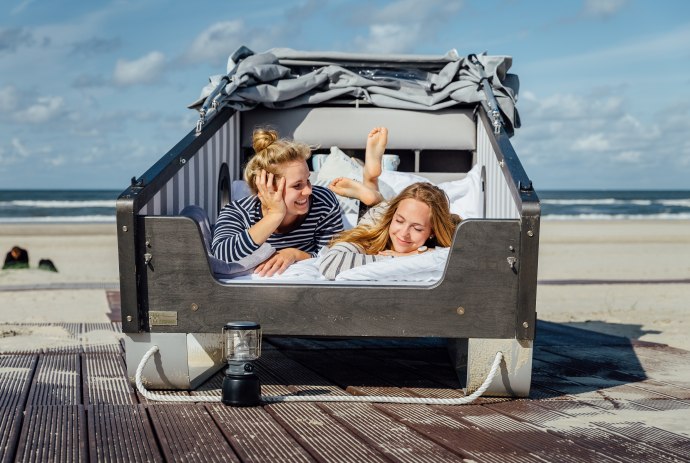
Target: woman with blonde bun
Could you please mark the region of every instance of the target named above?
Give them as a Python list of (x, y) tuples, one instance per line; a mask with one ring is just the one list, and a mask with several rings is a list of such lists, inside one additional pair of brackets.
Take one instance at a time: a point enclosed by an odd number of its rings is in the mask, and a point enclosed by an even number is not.
[(214, 231), (211, 249), (217, 258), (230, 262), (244, 261), (266, 243), (276, 250), (274, 254), (256, 267), (255, 272), (263, 277), (283, 273), (292, 263), (316, 256), (320, 249), (329, 243), (335, 234), (343, 230), (341, 211), (335, 195), (325, 187), (312, 186), (309, 179), (310, 173), (306, 161), (312, 155), (309, 146), (289, 139), (281, 139), (274, 129), (256, 129), (253, 134), (254, 155), (245, 167), (244, 178), (253, 194), (249, 196), (226, 205), (220, 212)]

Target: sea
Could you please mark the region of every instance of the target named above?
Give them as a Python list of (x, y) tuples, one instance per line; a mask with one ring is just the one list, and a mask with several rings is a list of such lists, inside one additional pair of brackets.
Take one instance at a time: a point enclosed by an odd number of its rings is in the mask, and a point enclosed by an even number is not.
[[(615, 220), (638, 219), (648, 220), (663, 219), (690, 219), (690, 191), (626, 191), (538, 190), (544, 220)], [(0, 190), (0, 223), (115, 223), (116, 200), (121, 190)]]

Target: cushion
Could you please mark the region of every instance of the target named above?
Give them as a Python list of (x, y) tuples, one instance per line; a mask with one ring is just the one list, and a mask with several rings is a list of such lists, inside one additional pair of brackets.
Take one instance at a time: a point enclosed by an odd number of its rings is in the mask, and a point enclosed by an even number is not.
[(481, 172), (480, 164), (476, 164), (467, 174), (464, 178), (459, 180), (441, 183), (437, 186), (445, 191), (449, 198), (451, 212), (459, 215), (462, 219), (477, 218), (484, 218), (484, 194), (482, 189)]
[(211, 252), (211, 248), (212, 234), (209, 220), (204, 209), (197, 205), (187, 205), (179, 214), (188, 217), (195, 221), (198, 225), (201, 231), (202, 239), (207, 255), (212, 272), (216, 278), (229, 278), (248, 274), (252, 272), (255, 267), (270, 257), (276, 250), (268, 243), (262, 244), (255, 252), (237, 262), (229, 263), (216, 258)]
[[(363, 166), (354, 159), (344, 153), (337, 147), (334, 146), (330, 148), (330, 153), (319, 169), (313, 184), (327, 187), (330, 182), (336, 178), (341, 177), (347, 177), (361, 182), (363, 178)], [(351, 228), (357, 223), (359, 208), (359, 200), (357, 200), (336, 195), (342, 211), (344, 225), (346, 229)]]

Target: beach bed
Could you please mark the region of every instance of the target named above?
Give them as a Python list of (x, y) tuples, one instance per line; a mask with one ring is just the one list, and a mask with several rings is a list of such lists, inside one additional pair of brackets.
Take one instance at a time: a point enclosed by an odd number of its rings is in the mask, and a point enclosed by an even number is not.
[[(510, 58), (481, 56), (403, 57), (306, 53), (282, 50), (258, 56), (241, 49), (232, 59), (235, 65), (225, 77), (215, 80), (198, 103), (200, 118), (196, 128), (123, 192), (116, 203), (123, 318), (128, 370), (132, 376), (145, 352), (154, 344), (161, 349), (143, 373), (151, 388), (193, 389), (224, 364), (220, 331), (228, 320), (252, 320), (260, 323), (266, 335), (361, 338), (434, 338), (447, 340), (454, 365), (468, 393), (482, 384), (497, 350), (504, 353), (503, 367), (487, 393), (495, 395), (528, 396), (536, 315), (535, 309), (540, 211), (537, 195), (508, 138), (520, 121), (514, 107), (516, 77), (508, 73)], [(232, 199), (231, 184), (240, 178), (241, 168), (251, 153), (251, 132), (256, 125), (272, 125), (284, 136), (322, 147), (336, 146), (353, 157), (362, 156), (365, 135), (373, 126), (386, 125), (392, 134), (388, 149), (401, 157), (400, 169), (435, 182), (462, 179), (473, 167), (480, 171), (483, 200), (480, 215), (462, 222), (457, 231), (442, 278), (434, 284), (385, 285), (363, 282), (354, 285), (220, 282), (202, 235), (203, 223), (181, 214), (186, 206), (197, 205), (206, 213), (211, 228), (220, 208)], [(295, 79), (260, 81), (267, 73), (265, 66), (278, 73), (288, 68)], [(346, 75), (348, 84), (314, 92), (313, 82), (340, 82)], [(289, 100), (299, 79), (308, 90)]]

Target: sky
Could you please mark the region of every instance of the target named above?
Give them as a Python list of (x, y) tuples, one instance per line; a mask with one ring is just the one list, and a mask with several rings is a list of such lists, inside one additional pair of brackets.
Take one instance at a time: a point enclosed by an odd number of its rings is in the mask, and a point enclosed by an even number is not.
[(186, 1), (140, 0), (126, 1), (2, 0), (0, 4), (0, 189), (126, 189), (132, 176), (140, 176), (193, 128), (198, 114), (186, 106), (198, 98), (209, 76), (225, 73), (228, 56), (242, 44), (259, 53), (275, 47), (353, 52), (441, 54), (455, 48), (460, 55), (485, 52), (514, 58), (510, 71), (520, 77), (517, 107), (523, 124), (511, 140), (536, 189), (690, 189), (690, 3), (685, 0), (567, 0), (558, 1), (486, 0), (351, 0)]

